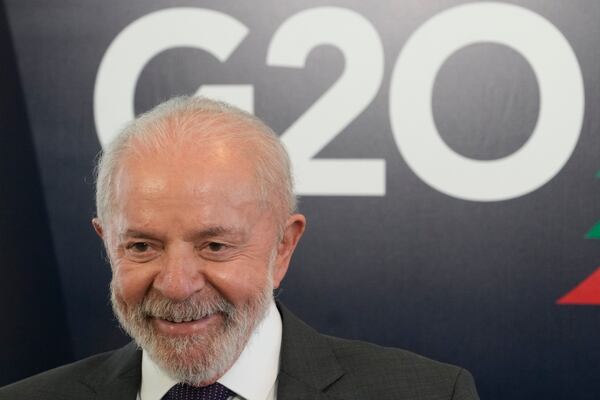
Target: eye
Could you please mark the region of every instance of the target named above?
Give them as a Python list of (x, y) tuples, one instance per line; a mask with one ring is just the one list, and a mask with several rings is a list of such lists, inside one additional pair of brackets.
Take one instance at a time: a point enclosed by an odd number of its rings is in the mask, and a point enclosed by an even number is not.
[(151, 245), (147, 242), (135, 242), (135, 243), (128, 244), (126, 248), (131, 251), (138, 253), (143, 253), (149, 250)]
[(136, 241), (134, 242), (130, 242), (125, 245), (124, 253), (125, 257), (132, 261), (137, 262), (145, 262), (150, 261), (154, 259), (160, 255), (159, 248), (158, 250), (157, 245), (147, 241)]
[(198, 248), (199, 255), (204, 259), (216, 262), (223, 262), (228, 260), (236, 254), (235, 247), (234, 245), (227, 243), (220, 242), (214, 241), (208, 241), (201, 244)]
[(214, 242), (210, 242), (207, 246), (208, 249), (213, 252), (218, 252), (224, 250), (226, 247), (226, 245), (222, 243)]

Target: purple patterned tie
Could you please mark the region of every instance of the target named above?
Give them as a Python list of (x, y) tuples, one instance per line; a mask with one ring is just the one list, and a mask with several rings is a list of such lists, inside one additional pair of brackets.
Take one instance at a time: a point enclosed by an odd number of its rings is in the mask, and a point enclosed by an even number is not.
[(197, 387), (182, 383), (178, 383), (171, 388), (162, 398), (162, 400), (225, 400), (236, 394), (218, 382), (204, 387)]

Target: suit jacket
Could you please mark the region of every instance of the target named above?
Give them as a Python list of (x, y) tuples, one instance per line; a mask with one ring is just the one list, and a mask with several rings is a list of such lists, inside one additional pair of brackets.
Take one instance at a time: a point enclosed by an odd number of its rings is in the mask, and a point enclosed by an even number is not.
[[(298, 319), (282, 305), (278, 304), (282, 316), (283, 326), (281, 357), (277, 396), (277, 400), (349, 400), (382, 399), (417, 400), (477, 400), (478, 396), (471, 375), (463, 369), (434, 361), (403, 350), (382, 347), (367, 343), (342, 339), (321, 335)], [(141, 352), (133, 342), (120, 349), (97, 355), (23, 380), (0, 389), (0, 400), (28, 399), (33, 400), (68, 400), (83, 399), (106, 400), (135, 400), (141, 382)]]

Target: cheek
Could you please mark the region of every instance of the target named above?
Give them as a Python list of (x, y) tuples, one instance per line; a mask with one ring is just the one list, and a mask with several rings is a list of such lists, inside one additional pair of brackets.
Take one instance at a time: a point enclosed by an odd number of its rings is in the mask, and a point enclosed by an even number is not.
[(113, 287), (118, 298), (120, 299), (129, 305), (140, 304), (153, 283), (153, 275), (141, 268), (129, 268), (125, 265), (121, 265), (113, 270)]
[(224, 296), (229, 301), (235, 305), (241, 305), (249, 303), (261, 293), (267, 283), (268, 277), (268, 271), (266, 265), (250, 265), (247, 264), (239, 266), (229, 266), (223, 269), (219, 268), (213, 273), (210, 279), (212, 286)]

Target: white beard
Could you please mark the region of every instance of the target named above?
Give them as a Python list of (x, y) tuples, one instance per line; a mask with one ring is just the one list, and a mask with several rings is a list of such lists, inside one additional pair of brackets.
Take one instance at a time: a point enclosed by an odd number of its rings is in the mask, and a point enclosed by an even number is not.
[[(197, 386), (202, 386), (213, 383), (229, 369), (240, 355), (254, 329), (265, 316), (273, 296), (273, 285), (270, 272), (263, 289), (253, 297), (249, 303), (237, 308), (210, 286), (182, 302), (175, 302), (163, 297), (155, 290), (151, 290), (140, 304), (129, 307), (115, 294), (114, 282), (111, 282), (111, 300), (114, 312), (123, 328), (166, 374), (175, 380)], [(160, 317), (170, 319), (197, 319), (216, 313), (221, 314), (222, 322), (217, 326), (211, 326), (206, 333), (181, 337), (170, 337), (156, 332), (151, 322), (151, 317)]]

